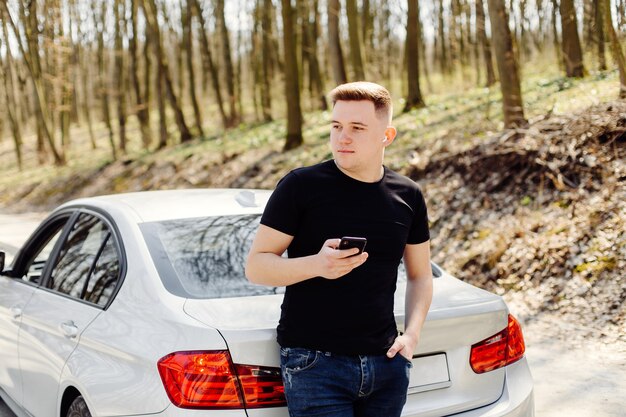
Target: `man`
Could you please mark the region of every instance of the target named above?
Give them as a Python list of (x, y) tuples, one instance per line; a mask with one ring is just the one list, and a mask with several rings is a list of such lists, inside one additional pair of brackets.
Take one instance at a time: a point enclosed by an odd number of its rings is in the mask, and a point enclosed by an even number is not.
[[(246, 273), (251, 282), (273, 286), (286, 286), (281, 316), (277, 331), (281, 352), (281, 369), (290, 416), (343, 417), (398, 417), (406, 400), (410, 362), (419, 340), (420, 332), (432, 299), (432, 279), (426, 206), (420, 190), (414, 182), (383, 166), (384, 151), (395, 139), (396, 129), (391, 126), (392, 107), (390, 93), (383, 87), (374, 83), (358, 82), (340, 85), (330, 93), (333, 104), (330, 144), (334, 159), (314, 166), (293, 170), (281, 180), (267, 205), (248, 257)], [(393, 312), (398, 264), (403, 257), (407, 272), (406, 317), (404, 334), (398, 334)], [(367, 250), (359, 255), (357, 248), (338, 250), (341, 236), (366, 237)], [(281, 256), (287, 249), (288, 258)]]

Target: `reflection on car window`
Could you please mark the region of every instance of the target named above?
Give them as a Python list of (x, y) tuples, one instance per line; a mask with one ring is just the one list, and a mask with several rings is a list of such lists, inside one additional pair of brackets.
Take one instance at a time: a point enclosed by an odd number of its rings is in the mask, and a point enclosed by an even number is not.
[(39, 251), (26, 266), (25, 273), (22, 278), (23, 280), (39, 284), (43, 271), (53, 249), (61, 234), (62, 230), (67, 218), (65, 218), (55, 224), (50, 234), (50, 238), (43, 242)]
[[(186, 219), (147, 223), (140, 226), (154, 262), (165, 287), (174, 294), (192, 298), (220, 298), (275, 294), (284, 292), (284, 287), (271, 287), (250, 283), (245, 276), (245, 261), (260, 221), (260, 214)], [(406, 270), (401, 262), (398, 273), (398, 282), (406, 282)], [(436, 271), (433, 266), (434, 277)]]
[(285, 291), (281, 288), (275, 288), (253, 284), (248, 281), (244, 274), (245, 261), (260, 220), (260, 215), (238, 215), (165, 221), (146, 224), (142, 226), (153, 259), (166, 286), (171, 277), (167, 276), (166, 270), (173, 270), (187, 296), (195, 298), (219, 298), (271, 294)]
[[(88, 291), (89, 301), (98, 302), (105, 292), (107, 277), (102, 277), (107, 274), (106, 269), (114, 273), (116, 278), (110, 280), (115, 285), (118, 270), (117, 255), (113, 246), (113, 256), (111, 256), (111, 234), (107, 226), (95, 216), (82, 212), (73, 225), (67, 239), (63, 244), (50, 278), (47, 287), (76, 298), (83, 298)], [(88, 287), (88, 278), (93, 272), (97, 273), (94, 283)], [(107, 299), (111, 291), (102, 299)], [(96, 271), (99, 263), (100, 269)], [(105, 258), (99, 259), (104, 254)]]
[(84, 299), (98, 305), (105, 306), (110, 298), (116, 286), (119, 276), (119, 260), (113, 237), (110, 233), (107, 238), (101, 253), (96, 262), (94, 270), (89, 279)]

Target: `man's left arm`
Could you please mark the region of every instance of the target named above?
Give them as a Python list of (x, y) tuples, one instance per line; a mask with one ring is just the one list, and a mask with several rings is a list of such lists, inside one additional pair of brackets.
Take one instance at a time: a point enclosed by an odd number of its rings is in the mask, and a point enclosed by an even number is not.
[(396, 353), (400, 353), (406, 358), (410, 360), (420, 339), (420, 333), (430, 307), (433, 292), (432, 271), (430, 261), (430, 240), (419, 244), (407, 244), (403, 255), (407, 276), (407, 282), (405, 298), (405, 329), (403, 334), (397, 337), (395, 341), (387, 353), (387, 357), (394, 357)]

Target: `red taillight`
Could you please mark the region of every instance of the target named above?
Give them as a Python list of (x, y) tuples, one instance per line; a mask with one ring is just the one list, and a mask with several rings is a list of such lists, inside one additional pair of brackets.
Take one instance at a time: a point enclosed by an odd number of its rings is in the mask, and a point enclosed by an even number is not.
[(286, 405), (283, 387), (279, 369), (275, 368), (233, 364), (228, 351), (203, 351), (201, 352), (177, 352), (166, 356), (158, 361), (158, 369), (166, 391), (172, 403), (181, 408), (227, 409), (240, 408), (254, 408)]
[(525, 346), (521, 327), (518, 321), (511, 315), (509, 315), (507, 328), (496, 334), (472, 346), (470, 357), (470, 364), (475, 373), (482, 373), (497, 369), (515, 362), (523, 357)]

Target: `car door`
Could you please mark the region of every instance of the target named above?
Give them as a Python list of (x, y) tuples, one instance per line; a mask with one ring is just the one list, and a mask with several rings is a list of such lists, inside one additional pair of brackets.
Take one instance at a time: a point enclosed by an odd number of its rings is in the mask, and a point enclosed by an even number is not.
[(4, 271), (0, 278), (0, 386), (16, 403), (21, 404), (23, 399), (22, 392), (22, 377), (19, 369), (18, 354), (18, 336), (24, 310), (36, 289), (41, 282), (42, 272), (49, 260), (55, 246), (58, 242), (66, 225), (70, 218), (71, 211), (57, 214), (44, 221), (28, 240), (17, 255), (11, 268)]
[(94, 291), (93, 284), (89, 285), (89, 276), (93, 274), (98, 260), (111, 236), (110, 229), (104, 220), (90, 212), (81, 212), (76, 218), (55, 251), (53, 263), (44, 272), (43, 285), (35, 290), (23, 313), (18, 345), (20, 365), (23, 383), (23, 406), (30, 414), (39, 417), (53, 417), (57, 416), (59, 379), (65, 362), (76, 346), (82, 332), (102, 311), (102, 306), (88, 300)]

